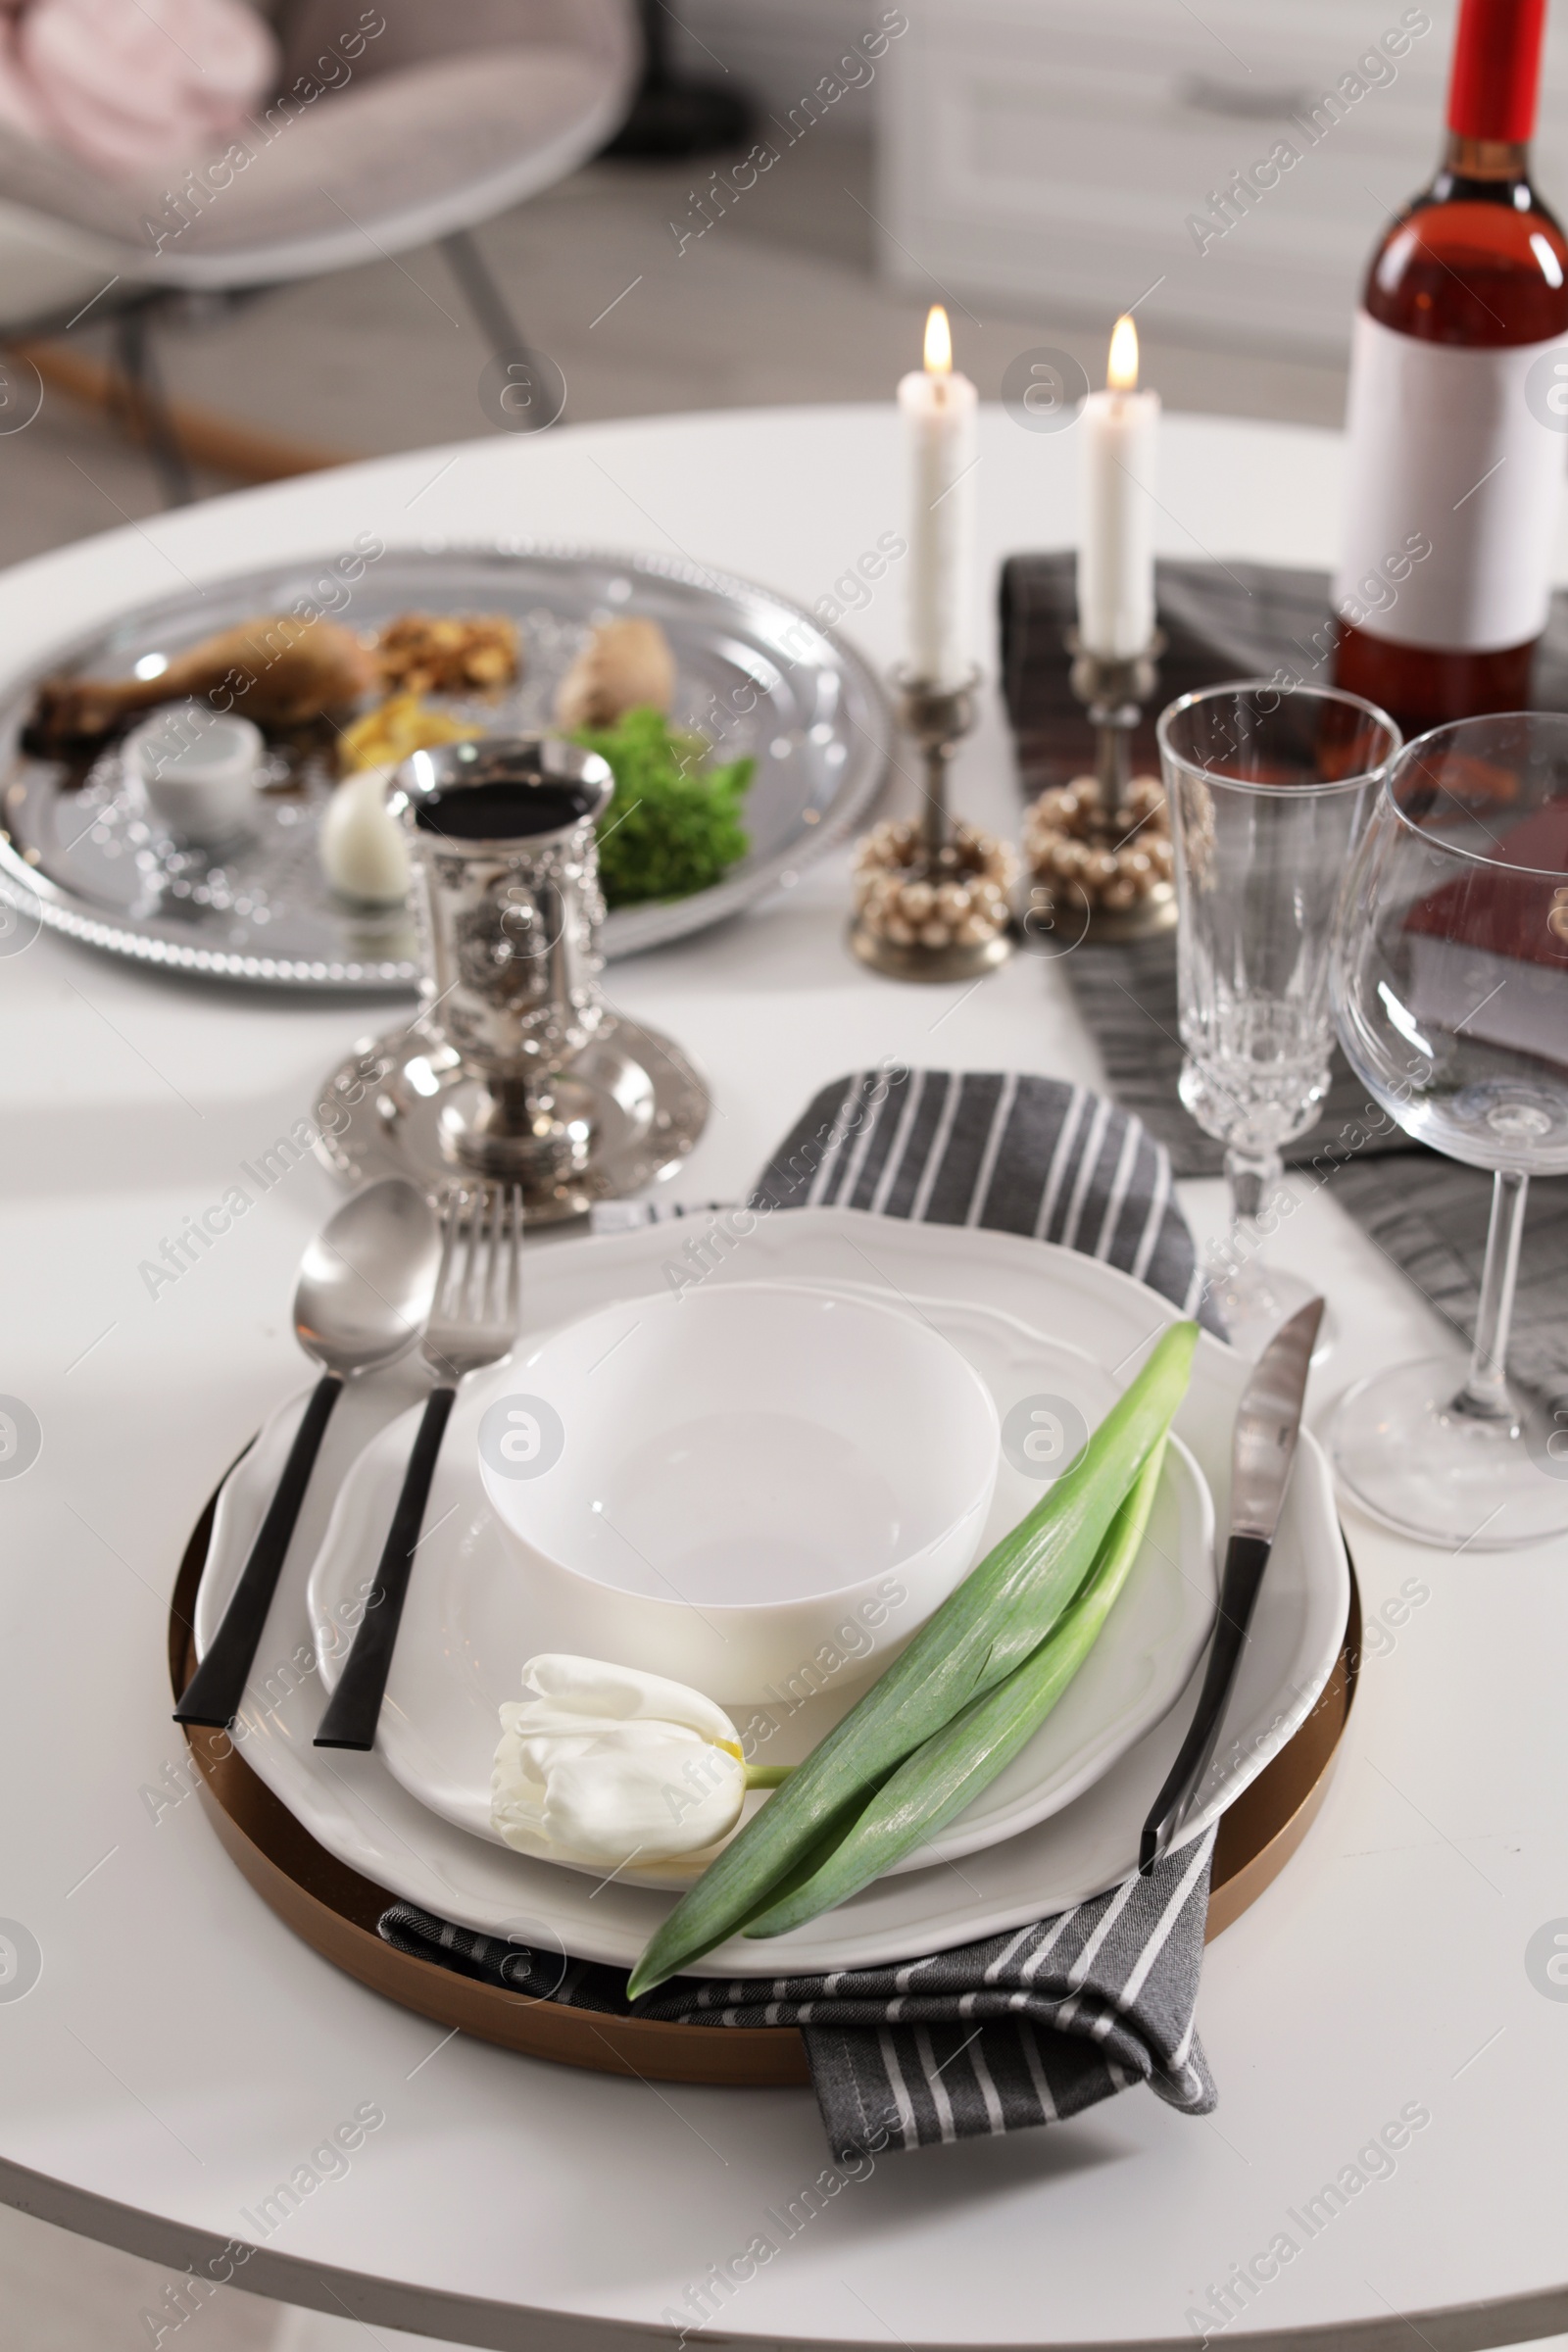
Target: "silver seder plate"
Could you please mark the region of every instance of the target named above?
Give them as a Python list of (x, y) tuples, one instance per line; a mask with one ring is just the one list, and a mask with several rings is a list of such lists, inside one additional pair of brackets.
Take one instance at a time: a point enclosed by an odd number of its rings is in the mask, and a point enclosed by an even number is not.
[[(677, 939), (737, 913), (850, 833), (877, 794), (886, 770), (891, 724), (878, 684), (864, 662), (798, 608), (762, 588), (675, 560), (516, 543), (386, 550), (331, 613), (346, 626), (368, 632), (405, 611), (507, 612), (519, 627), (523, 675), (495, 698), (431, 698), (496, 733), (548, 731), (558, 683), (597, 621), (629, 613), (653, 618), (666, 631), (678, 669), (674, 722), (709, 739), (719, 761), (749, 754), (758, 763), (745, 809), (752, 853), (716, 886), (684, 900), (628, 906), (610, 913), (602, 942), (612, 959)], [(12, 684), (0, 709), (0, 771), (5, 777), (0, 891), (50, 926), (117, 955), (223, 981), (364, 995), (410, 992), (419, 978), (412, 927), (403, 909), (360, 909), (331, 893), (318, 863), (315, 832), (333, 782), (321, 754), (274, 754), (260, 834), (217, 864), (212, 852), (177, 848), (160, 828), (113, 745), (85, 769), (30, 757), (20, 744), (38, 679), (63, 672), (116, 677), (256, 614), (326, 609), (346, 589), (327, 562), (305, 561), (229, 577), (131, 612), (111, 626), (61, 646)]]

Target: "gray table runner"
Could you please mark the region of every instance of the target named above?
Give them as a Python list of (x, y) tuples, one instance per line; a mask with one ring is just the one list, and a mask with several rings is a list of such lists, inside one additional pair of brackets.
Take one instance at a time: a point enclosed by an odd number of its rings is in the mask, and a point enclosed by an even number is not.
[[(1427, 1152), (1389, 1120), (1336, 1052), (1331, 1089), (1318, 1124), (1285, 1151), (1288, 1163), (1334, 1187), (1333, 1196), (1467, 1344), (1472, 1339), (1492, 1190), (1492, 1177)], [(1329, 575), (1237, 561), (1232, 564), (1161, 563), (1156, 566), (1158, 621), (1167, 639), (1156, 691), (1136, 740), (1138, 763), (1158, 773), (1153, 722), (1169, 699), (1229, 678), (1290, 670), (1304, 682), (1331, 682)], [(1182, 1054), (1178, 1033), (1174, 942), (1169, 936), (1128, 946), (1081, 946), (1062, 958), (1062, 969), (1102, 1056), (1113, 1093), (1166, 1148), (1178, 1177), (1216, 1174), (1223, 1165), (1222, 1149), (1199, 1130), (1176, 1096)], [(1069, 689), (1064, 635), (1074, 618), (1074, 556), (1056, 552), (1013, 557), (1004, 567), (1001, 594), (1002, 671), (1023, 788), (1029, 796), (1092, 765), (1093, 734)], [(1568, 1397), (1568, 1178), (1537, 1179), (1532, 1186), (1521, 1259), (1509, 1370), (1549, 1398)], [(1535, 670), (1535, 707), (1568, 710), (1568, 597), (1556, 592)]]
[[(545, 1954), (460, 1928), (400, 1902), (380, 1919), (380, 1935), (398, 1948), (523, 1994), (606, 2013), (715, 2026), (799, 2025), (832, 2151), (839, 2158), (1035, 2127), (1062, 2119), (1140, 2081), (1183, 2112), (1206, 2113), (1216, 2096), (1193, 2025), (1206, 1915), (1212, 1835), (1169, 1855), (1155, 1870), (1051, 1920), (903, 1965), (798, 1980), (676, 1979), (627, 2008), (624, 1971)], [(894, 1069), (841, 1078), (817, 1096), (770, 1160), (750, 1204), (760, 1210), (838, 1203), (940, 1223), (983, 1225), (1061, 1242), (1133, 1272), (1189, 1312), (1201, 1287), (1192, 1237), (1172, 1197), (1169, 1158), (1135, 1116), (1084, 1089), (1042, 1077)]]

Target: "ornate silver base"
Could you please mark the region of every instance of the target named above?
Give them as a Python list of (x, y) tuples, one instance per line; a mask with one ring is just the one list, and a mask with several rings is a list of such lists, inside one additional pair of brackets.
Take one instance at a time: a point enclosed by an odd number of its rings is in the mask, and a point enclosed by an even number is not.
[(1048, 946), (1054, 955), (1080, 944), (1126, 944), (1167, 932), (1175, 927), (1179, 916), (1174, 885), (1161, 881), (1128, 908), (1114, 909), (1089, 904), (1084, 890), (1067, 885), (1057, 890), (1037, 880), (1031, 883), (1021, 927), (1024, 944)]
[[(1108, 884), (1117, 896), (1115, 872), (1090, 890), (1070, 876), (1058, 879), (1043, 858), (1040, 831), (1055, 835), (1055, 844), (1071, 848), (1049, 823), (1050, 804), (1087, 793), (1094, 805), (1090, 822), (1067, 828), (1109, 864), (1131, 845), (1136, 853), (1149, 810), (1136, 800), (1146, 784), (1157, 792), (1157, 778), (1132, 778), (1132, 743), (1143, 706), (1154, 691), (1165, 636), (1156, 628), (1142, 651), (1125, 659), (1099, 655), (1084, 648), (1075, 628), (1066, 633), (1071, 692), (1085, 707), (1097, 737), (1094, 774), (1042, 794), (1025, 816), (1025, 857), (1033, 870), (1022, 926), (1025, 942), (1057, 956), (1082, 943), (1128, 944), (1168, 931), (1177, 924), (1177, 895), (1170, 879), (1151, 879), (1148, 859), (1130, 858), (1143, 872), (1122, 877), (1121, 890), (1138, 889), (1131, 905), (1105, 906), (1100, 890)], [(1169, 868), (1168, 843), (1157, 853)]]
[(1004, 963), (1013, 952), (1013, 942), (1006, 930), (975, 945), (951, 944), (939, 949), (894, 943), (859, 919), (851, 924), (847, 938), (853, 955), (863, 963), (888, 977), (906, 981), (950, 983), (974, 978)]
[(1006, 901), (1017, 872), (1011, 850), (976, 828), (953, 820), (949, 806), (949, 770), (959, 743), (976, 725), (977, 670), (954, 688), (939, 688), (901, 669), (894, 671), (901, 729), (917, 745), (925, 770), (923, 805), (916, 819), (879, 825), (858, 846), (855, 877), (856, 915), (848, 933), (849, 946), (858, 960), (888, 977), (904, 981), (948, 982), (981, 975), (1006, 961), (1013, 950)]
[(1097, 737), (1096, 769), (1107, 809), (1123, 801), (1131, 775), (1131, 739), (1143, 706), (1153, 693), (1157, 680), (1157, 663), (1167, 642), (1157, 627), (1145, 649), (1125, 659), (1098, 655), (1084, 648), (1075, 628), (1065, 634), (1070, 661), (1069, 683), (1072, 693), (1085, 707)]
[[(335, 1172), (352, 1185), (400, 1174), (433, 1195), (477, 1172), (520, 1185), (526, 1222), (538, 1227), (585, 1214), (595, 1201), (624, 1197), (674, 1171), (702, 1134), (709, 1110), (708, 1090), (677, 1048), (656, 1030), (608, 1017), (594, 1039), (525, 1102), (471, 1074), (439, 1032), (418, 1022), (364, 1046), (326, 1080), (327, 1095), (349, 1106), (346, 1125), (321, 1137), (318, 1149)], [(373, 1058), (376, 1074), (366, 1083), (366, 1058)]]

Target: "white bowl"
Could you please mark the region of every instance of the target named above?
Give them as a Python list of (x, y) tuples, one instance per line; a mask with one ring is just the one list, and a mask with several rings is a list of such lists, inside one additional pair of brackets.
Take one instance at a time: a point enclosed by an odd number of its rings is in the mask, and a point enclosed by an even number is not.
[(553, 1332), (514, 1360), (512, 1380), (479, 1424), (480, 1476), (498, 1519), (525, 1548), (538, 1600), (535, 1650), (566, 1650), (675, 1678), (726, 1702), (808, 1695), (830, 1676), (841, 1690), (883, 1668), (970, 1567), (997, 1480), (1001, 1429), (989, 1389), (960, 1353), (916, 1316), (859, 1297), (787, 1284), (729, 1284), (619, 1303)]
[(236, 840), (255, 822), (257, 781), (265, 752), (265, 740), (258, 726), (243, 717), (220, 713), (197, 702), (167, 705), (130, 731), (125, 740), (125, 761), (140, 781), (148, 803), (176, 838), (215, 848)]

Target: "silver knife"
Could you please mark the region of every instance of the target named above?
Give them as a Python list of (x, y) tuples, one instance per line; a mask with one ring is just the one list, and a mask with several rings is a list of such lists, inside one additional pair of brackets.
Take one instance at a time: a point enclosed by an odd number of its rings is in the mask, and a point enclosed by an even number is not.
[(1297, 1446), (1304, 1391), (1324, 1307), (1321, 1297), (1308, 1302), (1285, 1323), (1265, 1348), (1244, 1392), (1234, 1430), (1231, 1526), (1212, 1644), (1196, 1713), (1180, 1751), (1145, 1824), (1141, 1838), (1139, 1870), (1146, 1877), (1178, 1838), (1192, 1800), (1206, 1772), (1215, 1747), (1272, 1545)]

